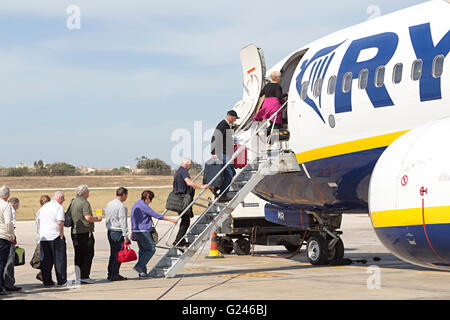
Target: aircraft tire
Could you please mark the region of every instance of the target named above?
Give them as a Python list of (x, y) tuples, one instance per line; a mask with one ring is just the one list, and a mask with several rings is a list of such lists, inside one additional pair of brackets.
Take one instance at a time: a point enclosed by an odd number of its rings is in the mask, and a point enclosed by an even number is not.
[(328, 261), (330, 262), (335, 261), (339, 261), (343, 259), (344, 255), (344, 245), (342, 239), (338, 239), (340, 240), (337, 242), (332, 250), (329, 250), (329, 254)]
[(323, 265), (328, 263), (328, 244), (325, 238), (317, 235), (311, 235), (307, 241), (307, 248), (306, 246), (307, 257), (309, 261), (312, 265)]

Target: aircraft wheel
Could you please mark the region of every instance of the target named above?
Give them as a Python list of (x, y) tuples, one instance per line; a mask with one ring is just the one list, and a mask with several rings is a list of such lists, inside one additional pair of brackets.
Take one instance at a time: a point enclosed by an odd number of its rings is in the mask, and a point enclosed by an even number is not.
[(233, 250), (233, 242), (231, 238), (229, 237), (220, 237), (218, 241), (218, 251), (223, 254), (231, 254)]
[(333, 249), (329, 250), (328, 260), (329, 262), (334, 261), (338, 261), (343, 259), (344, 255), (344, 245), (342, 239), (339, 238), (338, 242), (335, 245)]
[(309, 262), (313, 265), (323, 265), (327, 263), (329, 254), (328, 253), (328, 244), (325, 238), (317, 235), (313, 235), (308, 238), (306, 252), (307, 250), (307, 255)]
[(249, 255), (250, 253), (250, 241), (243, 237), (240, 237), (234, 242), (233, 246), (234, 250), (237, 255)]

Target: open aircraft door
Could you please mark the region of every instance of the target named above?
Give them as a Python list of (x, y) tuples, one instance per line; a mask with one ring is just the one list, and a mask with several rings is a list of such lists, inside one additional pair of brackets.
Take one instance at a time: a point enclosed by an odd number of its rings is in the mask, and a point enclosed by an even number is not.
[(252, 118), (259, 101), (259, 95), (264, 85), (266, 69), (264, 57), (262, 49), (257, 47), (253, 44), (251, 44), (241, 49), (240, 54), (243, 73), (243, 84), (244, 88), (242, 100), (236, 103), (233, 109), (237, 113), (240, 118), (234, 123), (240, 128), (244, 127)]

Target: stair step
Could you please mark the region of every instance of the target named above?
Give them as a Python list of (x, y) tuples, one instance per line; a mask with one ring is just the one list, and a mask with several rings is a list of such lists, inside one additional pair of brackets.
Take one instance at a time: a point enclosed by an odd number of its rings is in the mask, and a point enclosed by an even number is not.
[(261, 174), (255, 174), (258, 170), (259, 164), (251, 164), (238, 172), (231, 185), (228, 196), (234, 200), (229, 203), (209, 199), (205, 196), (196, 198), (196, 201), (200, 200), (208, 204), (198, 203), (191, 204), (205, 208), (204, 212), (200, 215), (195, 223), (191, 227), (188, 232), (183, 238), (191, 244), (186, 248), (182, 248), (184, 251), (175, 247), (170, 248), (166, 254), (155, 266), (150, 272), (157, 277), (174, 277), (177, 273), (194, 254), (209, 240), (210, 232), (214, 229), (220, 228), (225, 221), (230, 217), (231, 213), (235, 208), (238, 201), (242, 201), (250, 191), (263, 177)]

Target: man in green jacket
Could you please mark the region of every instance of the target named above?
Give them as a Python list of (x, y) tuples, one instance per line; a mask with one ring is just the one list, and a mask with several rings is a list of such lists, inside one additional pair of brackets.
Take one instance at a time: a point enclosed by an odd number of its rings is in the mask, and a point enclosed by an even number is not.
[(87, 200), (89, 196), (89, 190), (87, 185), (81, 185), (76, 188), (76, 197), (73, 201), (70, 209), (73, 222), (73, 226), (71, 230), (71, 235), (75, 252), (74, 263), (76, 267), (77, 279), (80, 279), (80, 282), (86, 284), (94, 283), (94, 280), (90, 279), (90, 272), (94, 255), (94, 250), (95, 240), (93, 235), (94, 231), (94, 223), (102, 221), (102, 216), (93, 217), (92, 210), (90, 204)]

